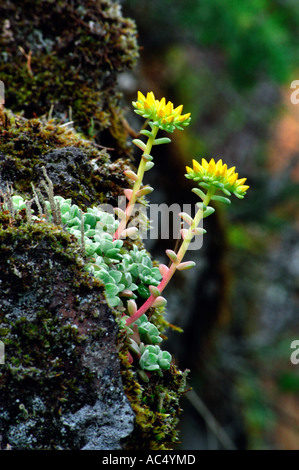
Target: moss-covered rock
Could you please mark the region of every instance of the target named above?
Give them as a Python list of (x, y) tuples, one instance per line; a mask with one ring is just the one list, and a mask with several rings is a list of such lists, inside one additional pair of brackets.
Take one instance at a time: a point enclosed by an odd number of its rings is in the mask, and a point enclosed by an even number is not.
[(0, 6), (0, 76), (5, 85), (6, 107), (16, 112), (23, 112), (25, 117), (30, 118), (50, 113), (62, 120), (73, 119), (77, 128), (91, 137), (96, 137), (97, 141), (114, 148), (115, 156), (129, 150), (126, 141), (126, 134), (121, 124), (123, 113), (120, 104), (121, 95), (116, 90), (117, 73), (133, 66), (138, 54), (135, 25), (133, 21), (123, 18), (119, 2), (112, 0), (89, 0), (84, 2), (78, 1), (28, 0), (16, 1), (4, 0)]
[(120, 449), (120, 441), (132, 431), (134, 416), (123, 390), (118, 359), (117, 336), (118, 329), (113, 315), (105, 303), (101, 285), (84, 271), (79, 247), (68, 234), (53, 225), (41, 223), (29, 225), (22, 220), (9, 227), (3, 213), (0, 234), (0, 337), (5, 345), (5, 362), (0, 371), (0, 425), (3, 444), (8, 444), (14, 449)]
[(6, 122), (5, 126), (0, 126), (0, 189), (5, 190), (8, 183), (14, 186), (14, 191), (30, 198), (32, 194), (31, 183), (38, 185), (43, 177), (42, 167), (44, 166), (54, 185), (55, 194), (67, 197), (71, 197), (74, 203), (79, 204), (84, 208), (88, 206), (105, 202), (110, 203), (115, 202), (125, 184), (125, 179), (123, 172), (129, 163), (125, 157), (112, 163), (106, 149), (100, 149), (94, 144), (83, 138), (71, 128), (62, 127), (53, 121), (45, 121), (37, 119), (28, 120), (15, 115), (5, 115)]
[[(179, 402), (185, 387), (185, 375), (174, 365), (162, 375), (152, 373), (141, 377), (128, 360), (128, 345), (125, 330), (119, 331), (115, 320), (122, 312), (108, 309), (102, 285), (85, 271), (83, 249), (62, 227), (46, 220), (27, 218), (25, 208), (17, 215), (3, 209), (3, 201), (10, 190), (30, 201), (33, 197), (33, 188), (42, 188), (41, 180), (47, 175), (53, 183), (54, 194), (69, 198), (83, 210), (101, 203), (116, 205), (117, 199), (128, 185), (122, 172), (130, 166), (131, 147), (128, 143), (120, 100), (116, 87), (117, 73), (133, 65), (137, 55), (136, 34), (134, 23), (122, 17), (119, 4), (112, 0), (77, 2), (26, 0), (22, 2), (6, 0), (0, 7), (0, 76), (5, 84), (6, 105), (11, 111), (0, 111), (0, 337), (5, 346), (5, 364), (0, 364), (0, 443), (13, 449), (172, 449), (178, 438), (177, 425), (181, 410)], [(162, 335), (167, 326), (161, 311), (152, 310), (152, 318)], [(133, 243), (125, 241), (124, 252)], [(138, 247), (143, 248), (142, 240), (137, 240)], [(31, 206), (37, 211), (36, 200)]]
[[(2, 210), (0, 222), (1, 291), (0, 300), (0, 334), (6, 347), (6, 367), (0, 370), (0, 393), (3, 389), (0, 413), (4, 442), (15, 448), (43, 449), (66, 448), (119, 448), (120, 445), (127, 449), (172, 449), (178, 439), (177, 425), (181, 411), (180, 400), (185, 388), (185, 374), (173, 365), (160, 376), (152, 373), (146, 383), (128, 362), (125, 329), (118, 333), (114, 315), (107, 307), (101, 286), (84, 272), (85, 259), (81, 257), (81, 248), (60, 226), (32, 220), (29, 225), (25, 209), (15, 216)], [(101, 150), (71, 130), (66, 131), (54, 123), (36, 119), (28, 120), (6, 113), (5, 126), (0, 127), (0, 188), (4, 195), (8, 183), (12, 184), (14, 193), (32, 199), (32, 181), (36, 188), (41, 186), (44, 166), (53, 183), (55, 194), (71, 199), (82, 208), (94, 205), (98, 202), (113, 202), (125, 186), (123, 171), (128, 162), (120, 159), (112, 164), (106, 150)], [(161, 313), (152, 309), (153, 320), (163, 335), (168, 326)], [(101, 381), (97, 379), (98, 371), (97, 360), (106, 371), (100, 370)], [(106, 420), (102, 417), (109, 416), (110, 427), (101, 429)], [(112, 392), (107, 394), (107, 383), (112, 384)], [(143, 248), (142, 241), (138, 239), (138, 246)], [(112, 330), (105, 329), (107, 321)], [(133, 427), (132, 416), (136, 419)], [(14, 397), (11, 404), (9, 396)]]
[(181, 403), (182, 396), (186, 391), (186, 379), (188, 371), (182, 372), (179, 368), (172, 364), (169, 370), (163, 372), (163, 376), (152, 374), (147, 383), (144, 383), (137, 378), (135, 370), (127, 364), (124, 356), (122, 356), (122, 377), (125, 391), (135, 414), (135, 422), (134, 429), (130, 436), (123, 441), (123, 447), (127, 450), (147, 450), (151, 449), (156, 450), (173, 450), (179, 441), (178, 423), (182, 412)]

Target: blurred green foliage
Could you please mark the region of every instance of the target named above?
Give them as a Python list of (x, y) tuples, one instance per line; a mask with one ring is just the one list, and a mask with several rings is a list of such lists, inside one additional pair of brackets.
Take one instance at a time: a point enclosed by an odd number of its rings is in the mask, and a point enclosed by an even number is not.
[(140, 28), (152, 28), (152, 42), (156, 40), (155, 35), (164, 36), (172, 32), (173, 42), (190, 41), (202, 47), (211, 47), (219, 53), (226, 64), (227, 71), (237, 87), (244, 87), (252, 85), (257, 79), (270, 77), (277, 81), (282, 82), (286, 80), (296, 64), (299, 39), (297, 34), (299, 23), (299, 11), (297, 2), (293, 0), (244, 0), (240, 2), (233, 0), (206, 0), (168, 0), (160, 1), (128, 0), (124, 3), (136, 10), (137, 15), (141, 18), (140, 13), (144, 10), (144, 22), (138, 23)]
[(239, 392), (239, 395), (242, 399), (244, 404), (243, 414), (244, 412), (245, 425), (247, 429), (247, 433), (249, 440), (249, 449), (264, 450), (268, 448), (268, 445), (265, 441), (265, 434), (270, 431), (271, 427), (275, 422), (275, 413), (274, 413), (270, 403), (265, 399), (265, 393), (259, 379), (253, 374), (247, 371), (247, 374), (240, 377), (237, 387)]
[(281, 373), (278, 380), (278, 384), (280, 388), (283, 392), (292, 392), (297, 394), (299, 391), (299, 375), (297, 369), (292, 370), (294, 371), (286, 371)]
[[(290, 363), (290, 341), (299, 322), (291, 307), (298, 299), (298, 282), (294, 277), (298, 270), (287, 270), (285, 265), (294, 263), (292, 256), (297, 235), (286, 237), (298, 216), (298, 183), (289, 177), (296, 162), (273, 176), (268, 164), (275, 121), (289, 112), (282, 99), (282, 86), (289, 87), (292, 80), (298, 78), (299, 14), (298, 0), (150, 0), (124, 0), (123, 4), (129, 16), (135, 19), (142, 49), (140, 78), (155, 91), (166, 95), (175, 102), (184, 104), (184, 112), (191, 112), (192, 120), (188, 134), (178, 138), (180, 149), (177, 155), (172, 154), (157, 163), (157, 169), (168, 172), (176, 156), (179, 161), (171, 176), (178, 179), (178, 169), (184, 163), (190, 165), (192, 158), (209, 157), (222, 158), (230, 166), (234, 166), (247, 177), (250, 190), (241, 205), (234, 205), (228, 213), (223, 207), (218, 221), (223, 231), (216, 240), (210, 239), (215, 250), (219, 247), (219, 239), (225, 240), (225, 262), (219, 254), (218, 265), (222, 264), (224, 274), (219, 281), (219, 295), (223, 294), (221, 282), (226, 284), (228, 304), (224, 295), (220, 300), (218, 316), (223, 319), (226, 309), (229, 314), (226, 328), (211, 322), (209, 332), (218, 360), (221, 355), (221, 368), (208, 350), (200, 349), (202, 339), (193, 347), (191, 332), (184, 345), (189, 355), (198, 354), (200, 364), (208, 363), (207, 371), (191, 369), (204, 384), (201, 391), (205, 401), (212, 411), (221, 416), (220, 423), (225, 423), (224, 414), (231, 427), (231, 419), (236, 425), (240, 416), (246, 442), (240, 445), (252, 449), (283, 446), (271, 432), (285, 415), (275, 400), (276, 394), (297, 393), (299, 385), (298, 372)], [(201, 332), (214, 307), (213, 300), (208, 298), (206, 307), (202, 305), (200, 315), (193, 317), (192, 329)], [(225, 381), (232, 370), (231, 392), (233, 399), (223, 400), (222, 391), (217, 391), (218, 379), (213, 380), (213, 366)], [(290, 300), (282, 306), (269, 302), (271, 292), (278, 296), (282, 292)], [(206, 298), (205, 285), (200, 278), (197, 294), (197, 306)], [(173, 184), (164, 182), (166, 194), (178, 201), (178, 187), (171, 193)], [(240, 404), (240, 413), (233, 413), (235, 404)], [(284, 246), (285, 250), (283, 257), (279, 252)], [(208, 230), (206, 242), (213, 230)], [(290, 242), (281, 243), (285, 236)], [(221, 341), (227, 346), (220, 349)], [(211, 254), (208, 262), (214, 263)], [(290, 419), (286, 416), (290, 428)]]

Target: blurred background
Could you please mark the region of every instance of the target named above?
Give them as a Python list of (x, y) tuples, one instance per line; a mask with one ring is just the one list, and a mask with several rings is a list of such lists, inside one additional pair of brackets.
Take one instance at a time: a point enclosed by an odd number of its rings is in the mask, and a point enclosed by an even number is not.
[[(148, 172), (146, 181), (156, 188), (149, 201), (157, 203), (196, 204), (197, 198), (191, 191), (192, 183), (184, 177), (185, 165), (190, 165), (193, 158), (221, 158), (230, 166), (236, 166), (240, 177), (247, 177), (250, 188), (244, 200), (233, 199), (230, 207), (219, 205), (214, 215), (207, 219), (203, 247), (197, 251), (191, 251), (186, 258), (196, 260), (196, 268), (177, 275), (164, 293), (168, 300), (167, 319), (185, 331), (181, 333), (171, 331), (164, 348), (170, 351), (181, 369), (190, 369), (189, 386), (193, 388), (184, 398), (179, 449), (299, 449), (299, 366), (291, 362), (291, 342), (299, 338), (299, 106), (291, 103), (291, 82), (299, 78), (299, 10), (297, 0), (208, 0), (122, 0), (123, 14), (136, 21), (141, 58), (133, 72), (121, 73), (118, 81), (119, 89), (124, 93), (128, 122), (137, 132), (142, 122), (131, 110), (131, 101), (136, 99), (136, 91), (153, 91), (159, 100), (163, 96), (192, 113), (191, 125), (183, 132), (173, 132), (171, 144), (159, 148), (154, 171)], [(175, 240), (148, 240), (146, 245), (155, 258), (165, 262), (165, 248), (174, 248)]]

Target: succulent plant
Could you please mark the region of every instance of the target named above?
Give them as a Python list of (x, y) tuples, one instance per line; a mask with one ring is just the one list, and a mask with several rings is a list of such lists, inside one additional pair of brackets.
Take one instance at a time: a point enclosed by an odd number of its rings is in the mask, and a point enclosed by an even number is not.
[[(150, 186), (141, 186), (144, 173), (154, 167), (153, 158), (150, 153), (153, 146), (170, 142), (169, 138), (156, 138), (159, 129), (172, 133), (176, 129), (183, 130), (190, 122), (190, 113), (182, 115), (182, 105), (175, 108), (171, 102), (166, 102), (165, 98), (157, 101), (152, 91), (145, 96), (139, 91), (137, 101), (132, 103), (136, 113), (146, 119), (151, 129), (142, 129), (140, 134), (148, 138), (146, 143), (139, 139), (134, 139), (133, 143), (143, 151), (137, 173), (127, 169), (124, 173), (128, 179), (134, 182), (133, 188), (123, 189), (128, 202), (125, 211), (119, 207), (113, 209), (119, 219), (98, 207), (88, 208), (85, 213), (69, 199), (54, 195), (52, 183), (43, 167), (45, 179), (42, 184), (48, 195), (48, 200), (44, 200), (41, 192), (32, 185), (38, 214), (32, 215), (31, 201), (26, 201), (20, 196), (12, 195), (11, 189), (4, 196), (4, 207), (13, 217), (15, 212), (26, 209), (28, 222), (34, 219), (45, 219), (63, 227), (77, 238), (82, 247), (86, 270), (102, 282), (108, 305), (124, 313), (118, 325), (126, 330), (130, 353), (130, 363), (138, 363), (140, 376), (146, 381), (150, 372), (170, 369), (171, 357), (169, 352), (161, 350), (159, 345), (162, 341), (158, 327), (144, 314), (151, 308), (164, 307), (166, 300), (161, 294), (177, 270), (190, 269), (196, 264), (192, 261), (182, 261), (189, 247), (192, 238), (206, 232), (199, 225), (202, 220), (212, 214), (216, 210), (209, 206), (210, 200), (230, 204), (229, 196), (233, 193), (238, 198), (243, 199), (249, 186), (245, 184), (246, 178), (239, 179), (234, 167), (228, 169), (221, 159), (216, 162), (213, 158), (208, 162), (204, 157), (200, 163), (193, 159), (193, 167), (186, 167), (186, 177), (198, 185), (191, 190), (202, 200), (196, 204), (197, 210), (194, 218), (183, 211), (177, 215), (190, 227), (181, 229), (182, 242), (178, 251), (165, 250), (170, 262), (169, 266), (162, 264), (155, 266), (146, 250), (138, 248), (135, 243), (131, 249), (125, 248), (123, 239), (136, 233), (137, 227), (127, 227), (137, 199), (154, 191)], [(225, 196), (215, 193), (221, 190)]]
[(147, 317), (144, 313), (136, 322), (136, 323), (138, 327), (138, 331), (140, 338), (140, 339), (143, 343), (150, 344), (157, 344), (163, 341), (162, 340), (162, 339), (159, 335), (159, 331), (158, 329), (153, 323), (149, 322)]
[(149, 371), (157, 371), (161, 369), (166, 370), (170, 368), (172, 358), (171, 354), (167, 351), (162, 351), (158, 345), (149, 345), (145, 346), (141, 356), (139, 362), (141, 369)]

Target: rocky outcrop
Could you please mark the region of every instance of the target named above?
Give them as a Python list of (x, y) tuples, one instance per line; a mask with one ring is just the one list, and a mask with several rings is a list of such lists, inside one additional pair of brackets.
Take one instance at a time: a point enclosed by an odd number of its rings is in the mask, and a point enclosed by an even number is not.
[(134, 414), (124, 393), (120, 372), (120, 363), (118, 359), (117, 335), (118, 331), (114, 315), (105, 303), (101, 286), (84, 271), (80, 250), (68, 234), (48, 224), (27, 225), (19, 221), (18, 226), (8, 227), (3, 214), (0, 234), (0, 281), (1, 285), (0, 302), (0, 336), (5, 345), (5, 366), (1, 365), (0, 386), (1, 390), (0, 409), (0, 427), (3, 446), (10, 445), (12, 449), (121, 449), (121, 440), (133, 431)]
[[(0, 110), (0, 340), (5, 346), (5, 362), (0, 364), (0, 444), (2, 448), (35, 450), (74, 449), (112, 450), (117, 449), (170, 449), (178, 439), (177, 424), (181, 411), (179, 400), (184, 392), (186, 375), (173, 364), (162, 375), (152, 374), (147, 382), (143, 382), (129, 362), (124, 332), (119, 330), (117, 320), (120, 313), (108, 307), (102, 284), (86, 272), (83, 246), (59, 223), (43, 214), (34, 195), (38, 190), (47, 198), (42, 180), (47, 174), (55, 195), (71, 199), (82, 211), (99, 204), (114, 204), (126, 185), (123, 171), (129, 166), (132, 149), (127, 140), (127, 131), (116, 83), (118, 73), (134, 64), (137, 55), (136, 32), (133, 22), (123, 18), (118, 2), (111, 0), (61, 2), (29, 0), (24, 2), (6, 0), (0, 7), (0, 73), (5, 85), (5, 106), (11, 110)], [(29, 216), (29, 205), (18, 212), (11, 207), (11, 194), (21, 195), (40, 216), (35, 219)], [(151, 312), (162, 333), (167, 325), (160, 312)]]

